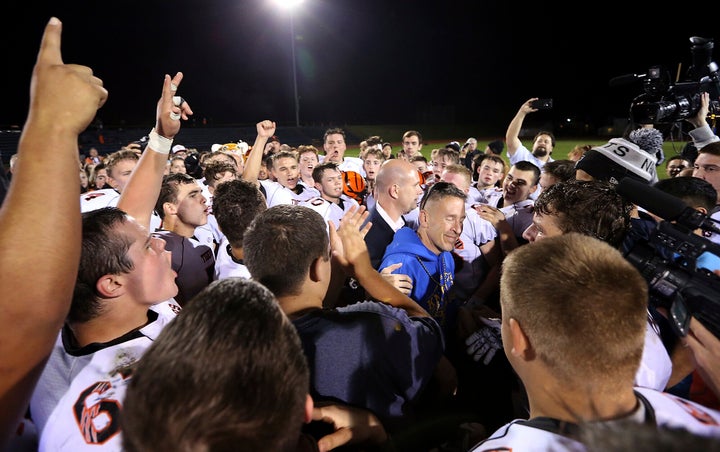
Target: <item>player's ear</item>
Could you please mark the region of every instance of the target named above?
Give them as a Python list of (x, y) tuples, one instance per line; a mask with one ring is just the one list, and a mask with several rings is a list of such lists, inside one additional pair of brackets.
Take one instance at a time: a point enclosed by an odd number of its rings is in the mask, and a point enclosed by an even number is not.
[(419, 213), (418, 220), (420, 225), (422, 225), (427, 224), (428, 220), (428, 214), (426, 210), (423, 209), (419, 211)]
[(107, 274), (100, 277), (96, 283), (96, 289), (102, 298), (114, 298), (124, 294), (124, 285), (121, 278), (117, 275)]
[(323, 274), (322, 271), (322, 265), (327, 265), (323, 263), (325, 262), (324, 256), (321, 256), (314, 259), (310, 267), (309, 274), (310, 279), (314, 282), (317, 282), (321, 280)]
[(313, 410), (314, 408), (314, 403), (312, 397), (308, 394), (306, 397), (305, 410), (304, 415), (305, 423), (308, 423), (312, 421)]
[(510, 348), (512, 355), (522, 360), (527, 361), (534, 358), (535, 354), (529, 339), (522, 328), (519, 322), (515, 318), (510, 318), (508, 324), (510, 331), (510, 336), (512, 343)]
[(397, 184), (392, 184), (389, 189), (390, 195), (395, 199), (397, 199), (399, 194), (399, 185)]
[(177, 212), (177, 206), (173, 203), (169, 202), (165, 202), (164, 204), (163, 202), (163, 209), (165, 216), (171, 215), (175, 215)]

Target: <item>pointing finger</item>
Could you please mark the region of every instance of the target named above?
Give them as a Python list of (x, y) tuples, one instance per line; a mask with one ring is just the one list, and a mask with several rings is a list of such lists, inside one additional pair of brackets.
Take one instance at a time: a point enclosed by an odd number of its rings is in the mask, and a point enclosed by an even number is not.
[(49, 65), (58, 64), (63, 64), (61, 50), (61, 39), (62, 23), (56, 17), (52, 17), (46, 26), (41, 43), (40, 49), (38, 55), (37, 62), (40, 63)]

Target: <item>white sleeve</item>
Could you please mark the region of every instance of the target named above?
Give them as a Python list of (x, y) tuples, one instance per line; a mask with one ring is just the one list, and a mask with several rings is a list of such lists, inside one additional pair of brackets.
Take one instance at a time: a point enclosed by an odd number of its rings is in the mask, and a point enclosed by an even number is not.
[(712, 130), (709, 125), (705, 125), (705, 126), (694, 129), (688, 132), (693, 140), (693, 143), (698, 150), (711, 143), (718, 141), (720, 141), (720, 137), (714, 134)]

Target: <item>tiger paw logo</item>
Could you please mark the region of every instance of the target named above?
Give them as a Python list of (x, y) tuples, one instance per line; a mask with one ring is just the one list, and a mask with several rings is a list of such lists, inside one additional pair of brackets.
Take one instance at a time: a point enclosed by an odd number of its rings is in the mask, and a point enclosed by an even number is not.
[(112, 384), (108, 381), (100, 381), (88, 387), (81, 393), (73, 407), (74, 415), (83, 438), (87, 444), (103, 444), (120, 432), (120, 410), (121, 406)]

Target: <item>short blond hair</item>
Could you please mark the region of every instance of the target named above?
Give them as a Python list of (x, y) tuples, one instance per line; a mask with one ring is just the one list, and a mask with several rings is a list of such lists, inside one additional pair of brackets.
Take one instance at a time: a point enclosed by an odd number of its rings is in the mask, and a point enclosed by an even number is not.
[(577, 233), (568, 233), (519, 247), (511, 252), (503, 263), (500, 289), (503, 321), (514, 317), (528, 337), (538, 357), (555, 377), (571, 385), (591, 385), (599, 381), (622, 386), (633, 381), (641, 360), (647, 321), (648, 284), (636, 268), (625, 259), (619, 251), (601, 240)]

